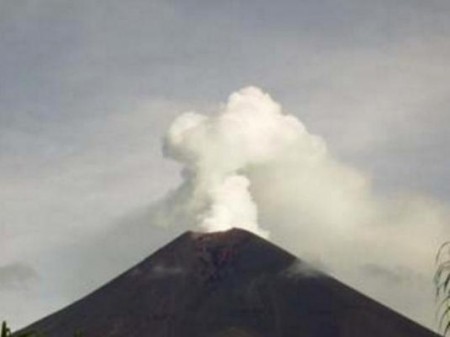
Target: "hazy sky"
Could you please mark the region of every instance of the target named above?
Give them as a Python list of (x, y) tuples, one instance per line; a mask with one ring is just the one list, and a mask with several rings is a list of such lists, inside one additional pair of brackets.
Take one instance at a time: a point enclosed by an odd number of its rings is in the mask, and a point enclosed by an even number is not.
[[(333, 155), (371, 177), (375, 193), (386, 195), (405, 193), (426, 196), (435, 203), (450, 204), (450, 129), (450, 1), (380, 0), (189, 1), (115, 0), (0, 0), (0, 319), (7, 318), (17, 328), (73, 301), (147, 255), (179, 232), (180, 228), (171, 231), (156, 229), (146, 223), (150, 205), (179, 183), (179, 166), (161, 156), (161, 138), (173, 119), (182, 112), (193, 109), (209, 113), (232, 92), (248, 85), (257, 85), (270, 93), (288, 112), (297, 116), (310, 131), (323, 137)], [(384, 283), (409, 287), (431, 281), (431, 276), (409, 271), (397, 274), (377, 265), (365, 265), (367, 284), (382, 278)], [(379, 289), (373, 296), (431, 327), (430, 318), (419, 309), (422, 298), (395, 298)]]

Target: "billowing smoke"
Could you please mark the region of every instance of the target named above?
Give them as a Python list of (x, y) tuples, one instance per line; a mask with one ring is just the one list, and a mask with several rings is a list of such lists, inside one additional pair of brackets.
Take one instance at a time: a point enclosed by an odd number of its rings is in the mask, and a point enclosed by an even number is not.
[(275, 161), (292, 148), (300, 149), (306, 161), (310, 163), (319, 160), (325, 153), (325, 148), (321, 139), (308, 133), (302, 123), (293, 116), (283, 114), (280, 105), (273, 101), (269, 95), (254, 87), (248, 87), (231, 95), (226, 105), (222, 106), (216, 115), (207, 116), (191, 112), (182, 115), (174, 121), (167, 134), (164, 153), (184, 164), (185, 186), (190, 186), (187, 198), (190, 212), (194, 212), (200, 227), (208, 231), (226, 230), (232, 227), (240, 227), (254, 232), (267, 238), (268, 232), (258, 226), (258, 209), (249, 190), (251, 182), (248, 176), (250, 169)]
[[(429, 322), (433, 313), (432, 286), (431, 280), (434, 270), (433, 259), (436, 249), (444, 238), (450, 236), (446, 223), (449, 218), (447, 208), (430, 198), (408, 193), (381, 196), (374, 192), (369, 176), (350, 165), (341, 162), (332, 155), (321, 138), (309, 132), (297, 117), (284, 113), (279, 105), (269, 95), (254, 87), (249, 87), (232, 94), (226, 103), (213, 114), (204, 115), (193, 112), (184, 113), (174, 121), (166, 136), (164, 154), (183, 164), (183, 184), (156, 207), (156, 216), (153, 221), (168, 225), (183, 225), (207, 231), (225, 230), (232, 227), (242, 227), (270, 239), (310, 261), (316, 261), (345, 281), (401, 311), (413, 307), (406, 299), (420, 297), (423, 304), (421, 319)], [(388, 297), (385, 288), (393, 289)]]

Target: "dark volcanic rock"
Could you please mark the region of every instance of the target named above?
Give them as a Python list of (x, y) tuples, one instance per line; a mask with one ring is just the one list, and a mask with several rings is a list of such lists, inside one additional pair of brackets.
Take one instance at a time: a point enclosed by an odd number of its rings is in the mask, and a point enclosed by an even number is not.
[(344, 285), (332, 278), (314, 270), (291, 254), (256, 236), (242, 230), (235, 229), (225, 232), (208, 234), (188, 233), (184, 234), (136, 266), (88, 296), (62, 310), (35, 323), (23, 330), (36, 330), (44, 333), (49, 337), (72, 337), (75, 330), (82, 331), (84, 337), (111, 337), (115, 336), (132, 337), (144, 336), (155, 337), (351, 337), (433, 337), (437, 335)]

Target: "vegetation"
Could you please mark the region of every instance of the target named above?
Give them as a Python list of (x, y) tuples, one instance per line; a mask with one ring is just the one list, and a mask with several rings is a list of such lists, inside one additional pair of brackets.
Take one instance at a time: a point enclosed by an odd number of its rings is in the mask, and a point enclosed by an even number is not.
[(450, 240), (441, 245), (437, 253), (435, 262), (436, 264), (436, 272), (434, 276), (434, 281), (436, 292), (436, 318), (439, 331), (445, 336), (450, 336)]
[[(1, 328), (0, 337), (13, 337), (11, 336), (18, 337), (45, 337), (45, 335), (44, 334), (33, 331), (20, 333), (18, 334), (13, 334), (7, 324), (5, 320), (4, 322), (3, 320)], [(74, 333), (74, 337), (81, 337), (84, 335), (79, 330)]]
[(7, 324), (5, 321), (2, 323), (1, 332), (0, 336), (3, 337), (7, 337), (11, 335), (11, 332), (7, 325)]

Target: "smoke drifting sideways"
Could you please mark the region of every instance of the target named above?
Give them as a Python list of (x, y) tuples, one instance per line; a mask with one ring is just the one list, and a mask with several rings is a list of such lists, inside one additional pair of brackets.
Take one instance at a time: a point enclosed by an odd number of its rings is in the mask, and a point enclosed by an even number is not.
[[(259, 88), (247, 87), (231, 95), (215, 114), (205, 115), (190, 111), (181, 115), (171, 124), (164, 141), (163, 154), (183, 164), (183, 184), (159, 205), (158, 214), (159, 223), (165, 225), (177, 222), (181, 219), (187, 220), (191, 227), (207, 231), (218, 231), (238, 227), (251, 231), (268, 239), (274, 221), (281, 227), (289, 222), (296, 232), (300, 227), (303, 236), (314, 236), (317, 228), (333, 233), (333, 242), (350, 232), (369, 229), (371, 239), (378, 230), (386, 231), (386, 226), (414, 230), (434, 224), (434, 230), (442, 234), (447, 213), (437, 202), (418, 195), (398, 195), (384, 198), (376, 195), (372, 190), (369, 177), (351, 166), (340, 162), (328, 151), (325, 141), (320, 137), (309, 132), (297, 117), (283, 113), (281, 106)], [(294, 212), (296, 220), (287, 220)], [(316, 227), (308, 234), (307, 226)], [(427, 236), (420, 232), (422, 239)], [(260, 224), (267, 225), (263, 229)]]
[[(450, 234), (447, 224), (450, 218), (448, 208), (432, 198), (418, 194), (401, 192), (396, 194), (381, 195), (372, 189), (370, 177), (351, 165), (341, 162), (330, 151), (322, 138), (309, 132), (297, 117), (283, 112), (281, 106), (259, 88), (248, 87), (232, 94), (226, 103), (220, 106), (215, 113), (206, 115), (193, 112), (184, 113), (175, 120), (166, 134), (163, 149), (164, 155), (181, 163), (183, 180), (181, 185), (153, 208), (152, 223), (170, 227), (180, 226), (207, 231), (225, 230), (232, 227), (240, 227), (267, 238), (311, 262), (315, 261), (345, 281), (427, 324), (432, 320), (433, 305), (431, 277), (434, 271), (433, 258), (439, 244)], [(390, 279), (404, 280), (395, 285), (371, 275), (363, 275), (367, 265), (377, 266), (387, 271), (382, 274), (401, 273)], [(419, 300), (423, 304), (420, 310), (413, 308)], [(387, 288), (394, 289), (390, 294), (386, 293)]]

